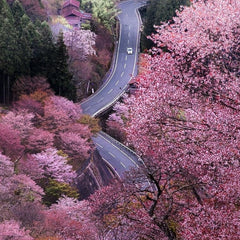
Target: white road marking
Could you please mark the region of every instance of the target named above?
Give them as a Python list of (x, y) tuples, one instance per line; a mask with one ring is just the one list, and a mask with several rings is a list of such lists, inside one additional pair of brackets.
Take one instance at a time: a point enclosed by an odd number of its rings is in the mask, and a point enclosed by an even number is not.
[[(135, 48), (135, 52), (134, 56), (135, 56), (133, 69), (132, 71), (132, 75), (134, 75), (136, 69), (138, 54), (137, 54), (139, 42), (139, 37), (140, 31), (137, 31), (137, 35)], [(96, 113), (91, 114), (92, 117), (94, 117), (98, 115), (103, 109), (107, 109), (110, 106), (117, 100), (119, 99), (119, 98), (122, 94), (122, 92), (116, 96), (112, 101), (100, 109), (95, 112)], [(107, 88), (107, 83), (109, 83), (116, 71), (116, 68), (117, 64), (115, 64), (114, 69), (115, 70), (111, 73), (111, 77), (109, 78), (108, 79), (105, 85), (98, 91), (96, 91), (96, 93), (92, 95), (85, 101), (84, 102), (84, 103), (91, 98), (91, 96), (94, 97), (100, 93), (106, 86)], [(121, 23), (120, 25), (120, 34), (119, 38), (118, 47), (117, 53), (116, 62), (118, 62), (121, 39), (122, 33), (122, 29), (123, 25)], [(140, 21), (138, 17), (137, 20), (138, 22), (137, 29), (140, 29)], [(135, 10), (135, 15), (136, 13), (136, 8)], [(124, 89), (126, 88), (125, 86)]]
[(109, 94), (114, 90), (112, 89), (108, 91), (108, 95)]
[[(109, 77), (107, 81), (104, 86), (95, 92), (95, 94), (93, 94), (86, 99), (86, 100), (81, 103), (84, 103), (90, 101), (91, 99), (95, 97), (105, 89), (105, 86), (106, 88), (108, 84), (111, 80), (116, 71), (117, 65), (118, 64), (115, 64), (114, 68)], [(120, 29), (119, 33), (120, 32), (119, 36), (118, 45), (116, 56), (116, 63), (118, 62), (120, 47), (122, 33), (122, 24), (120, 24)], [(90, 115), (94, 117), (98, 112), (97, 113)]]
[(128, 34), (128, 37), (130, 37), (130, 31)]
[(124, 73), (123, 71), (121, 74), (121, 78), (124, 74)]
[(120, 163), (125, 169), (126, 167), (121, 161)]
[(125, 60), (127, 60), (127, 54), (125, 57)]
[(124, 70), (126, 67), (126, 62), (124, 65)]
[(118, 79), (117, 82), (116, 81), (115, 86), (118, 85), (119, 81)]
[(129, 159), (135, 166), (139, 168), (138, 164), (130, 157), (124, 152), (122, 150), (112, 143), (101, 134), (98, 135), (100, 136), (106, 141), (111, 144), (111, 145), (117, 149)]
[(100, 98), (97, 102), (99, 103), (105, 98), (101, 97), (103, 98)]
[(103, 148), (103, 146), (97, 143), (96, 144), (101, 148)]
[(86, 108), (85, 110), (86, 112), (89, 108), (90, 110), (90, 106)]
[(116, 157), (113, 153), (109, 152), (108, 152), (112, 157), (116, 158)]
[(128, 45), (130, 41), (129, 40), (128, 38)]

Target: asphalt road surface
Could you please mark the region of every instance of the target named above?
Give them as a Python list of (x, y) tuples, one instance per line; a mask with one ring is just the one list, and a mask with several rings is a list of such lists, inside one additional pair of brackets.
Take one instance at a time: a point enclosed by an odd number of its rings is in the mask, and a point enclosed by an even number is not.
[[(137, 63), (139, 47), (140, 29), (141, 22), (140, 21), (137, 9), (145, 4), (144, 1), (131, 0), (133, 1), (124, 1), (119, 4), (119, 8), (121, 11), (119, 15), (120, 29), (119, 39), (117, 45), (114, 68), (108, 78), (99, 90), (81, 103), (83, 113), (94, 117), (110, 107), (115, 103), (126, 90), (129, 82), (133, 76), (136, 76), (137, 72)], [(124, 177), (124, 172), (127, 170), (138, 167), (140, 163), (139, 158), (135, 153), (120, 143), (103, 132), (100, 132), (93, 140), (101, 156), (120, 178)], [(133, 54), (127, 54), (127, 48), (133, 48)]]

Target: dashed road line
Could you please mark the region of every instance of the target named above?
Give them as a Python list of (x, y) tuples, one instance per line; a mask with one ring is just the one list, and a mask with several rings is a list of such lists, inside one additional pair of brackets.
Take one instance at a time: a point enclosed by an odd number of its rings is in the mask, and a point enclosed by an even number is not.
[(103, 146), (97, 143), (96, 144), (101, 148), (103, 148)]
[(125, 62), (127, 59), (127, 54), (125, 57)]
[(124, 73), (123, 71), (121, 74), (121, 78), (124, 74)]
[(100, 136), (106, 141), (111, 144), (111, 145), (117, 149), (131, 161), (135, 166), (139, 168), (138, 164), (129, 156), (119, 148), (107, 139), (101, 134), (98, 135)]
[(126, 167), (121, 161), (120, 163), (125, 169)]
[(126, 62), (124, 65), (124, 70), (126, 67)]
[(103, 98), (100, 98), (97, 102), (99, 103), (105, 98), (101, 97)]
[(118, 79), (117, 82), (116, 81), (115, 86), (118, 85), (119, 81)]
[(112, 89), (108, 91), (108, 95), (109, 94), (114, 90)]
[(108, 152), (112, 157), (116, 158), (116, 157), (113, 153), (109, 152)]

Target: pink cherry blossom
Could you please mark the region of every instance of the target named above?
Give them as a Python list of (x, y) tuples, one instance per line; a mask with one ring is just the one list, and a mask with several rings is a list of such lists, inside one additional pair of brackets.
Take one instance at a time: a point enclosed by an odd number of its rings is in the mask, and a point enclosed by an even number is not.
[(44, 170), (44, 175), (48, 176), (46, 177), (51, 177), (61, 182), (65, 182), (69, 183), (73, 181), (76, 176), (76, 173), (72, 170), (72, 166), (67, 163), (67, 159), (65, 156), (61, 156), (58, 152), (57, 149), (51, 148), (48, 149), (40, 153), (34, 154), (32, 156), (38, 163), (40, 167)]

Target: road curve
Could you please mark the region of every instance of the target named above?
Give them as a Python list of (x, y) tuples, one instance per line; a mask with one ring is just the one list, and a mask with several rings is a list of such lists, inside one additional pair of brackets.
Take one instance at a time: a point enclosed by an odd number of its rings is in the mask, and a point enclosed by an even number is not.
[[(120, 26), (119, 40), (117, 44), (117, 48), (114, 68), (109, 77), (96, 93), (92, 95), (82, 102), (81, 105), (83, 113), (95, 117), (105, 110), (112, 106), (121, 96), (125, 92), (129, 82), (133, 76), (136, 76), (137, 72), (137, 63), (139, 48), (140, 21), (139, 17), (138, 8), (144, 5), (144, 1), (131, 0), (133, 1), (124, 1), (119, 4), (120, 14), (118, 15)], [(119, 142), (102, 131), (92, 138), (97, 149), (104, 160), (121, 179), (124, 175), (125, 171), (138, 167), (141, 163), (140, 158), (135, 153)], [(133, 48), (133, 54), (129, 55), (127, 53), (127, 48)]]

